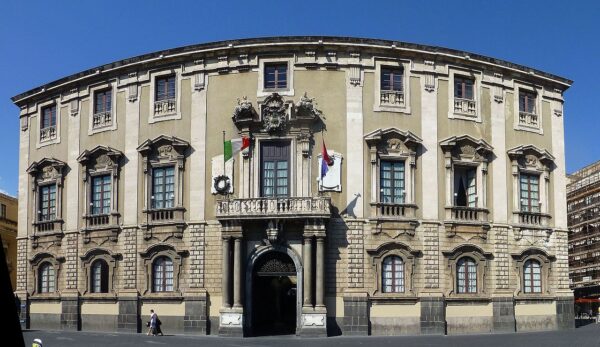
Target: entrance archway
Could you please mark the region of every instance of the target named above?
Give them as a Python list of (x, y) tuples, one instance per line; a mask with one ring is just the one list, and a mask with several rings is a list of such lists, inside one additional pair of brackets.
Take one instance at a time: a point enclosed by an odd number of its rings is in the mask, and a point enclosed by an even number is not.
[(247, 303), (246, 318), (248, 333), (255, 336), (268, 335), (296, 334), (301, 306), (301, 297), (302, 271), (299, 259), (291, 249), (280, 247), (275, 248), (268, 246), (255, 252), (251, 257), (247, 271), (247, 277), (250, 281), (247, 286)]

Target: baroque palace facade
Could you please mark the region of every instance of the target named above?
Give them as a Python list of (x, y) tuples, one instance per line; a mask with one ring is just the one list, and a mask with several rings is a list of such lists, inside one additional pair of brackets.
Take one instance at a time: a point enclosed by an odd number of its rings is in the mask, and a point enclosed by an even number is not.
[[(127, 59), (75, 74), (12, 97), (20, 112), (19, 214), (17, 293), (27, 305), (22, 314), (29, 328), (45, 328), (141, 332), (151, 307), (159, 314), (166, 332), (194, 334), (253, 335), (294, 333), (301, 335), (432, 334), (560, 329), (573, 327), (573, 293), (569, 290), (563, 120), (563, 94), (572, 81), (527, 67), (463, 51), (383, 40), (327, 37), (278, 37), (227, 41), (178, 48)], [(250, 145), (225, 163), (223, 139), (250, 138)], [(321, 158), (326, 145), (329, 161)]]

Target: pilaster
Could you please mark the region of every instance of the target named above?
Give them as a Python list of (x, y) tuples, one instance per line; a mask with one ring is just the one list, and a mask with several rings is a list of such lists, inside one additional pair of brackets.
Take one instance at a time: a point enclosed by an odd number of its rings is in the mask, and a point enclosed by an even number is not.
[[(205, 216), (205, 195), (207, 191), (205, 186), (206, 176), (206, 148), (207, 100), (206, 96), (207, 90), (208, 78), (204, 77), (202, 87), (196, 87), (192, 93), (191, 100), (190, 146), (195, 149), (190, 154), (188, 163), (190, 172), (189, 174), (191, 178), (189, 185), (190, 189), (189, 193), (191, 197), (198, 197), (190, 199), (190, 204), (189, 215), (191, 220), (204, 220)], [(196, 73), (204, 75), (204, 71), (201, 71)]]
[(139, 154), (137, 150), (139, 143), (139, 133), (140, 103), (138, 93), (138, 87), (135, 83), (137, 74), (129, 77), (128, 98), (125, 109), (125, 141), (124, 154), (128, 161), (123, 168), (124, 196), (126, 202), (123, 207), (123, 223), (127, 226), (136, 225), (138, 222), (138, 189), (139, 185), (138, 180), (139, 174)]
[(80, 217), (83, 212), (79, 207), (85, 204), (80, 204), (80, 196), (79, 191), (81, 170), (78, 160), (80, 153), (80, 128), (81, 112), (77, 113), (67, 112), (64, 116), (61, 107), (61, 117), (68, 117), (67, 156), (67, 164), (70, 168), (69, 177), (66, 181), (66, 193), (62, 197), (66, 211), (64, 211), (65, 221), (64, 230), (69, 231), (73, 231), (78, 230), (79, 226)]
[(508, 212), (508, 196), (507, 175), (506, 134), (506, 124), (505, 105), (503, 96), (502, 75), (496, 73), (494, 77), (496, 84), (492, 87), (494, 92), (490, 93), (491, 111), (491, 145), (494, 149), (495, 157), (491, 165), (493, 178), (492, 185), (493, 206), (492, 211), (493, 214), (492, 219), (495, 223), (508, 223), (510, 216)]
[[(346, 149), (346, 162), (349, 166), (347, 171), (353, 173), (345, 178), (347, 179), (346, 199), (347, 205), (354, 204), (354, 216), (357, 218), (362, 218), (364, 214), (364, 209), (363, 205), (364, 197), (364, 141), (362, 140), (364, 135), (363, 126), (363, 116), (362, 112), (363, 104), (363, 88), (360, 76), (361, 72), (359, 66), (348, 70), (346, 74)], [(352, 69), (358, 69), (358, 82), (356, 79), (356, 72), (352, 77)]]
[[(426, 150), (421, 155), (422, 191), (422, 195), (427, 202), (421, 205), (423, 219), (428, 220), (437, 220), (439, 212), (438, 181), (438, 145), (437, 101), (436, 84), (434, 75), (430, 73), (421, 76), (421, 128), (422, 147)], [(423, 65), (429, 70), (433, 71), (434, 67), (432, 62)]]

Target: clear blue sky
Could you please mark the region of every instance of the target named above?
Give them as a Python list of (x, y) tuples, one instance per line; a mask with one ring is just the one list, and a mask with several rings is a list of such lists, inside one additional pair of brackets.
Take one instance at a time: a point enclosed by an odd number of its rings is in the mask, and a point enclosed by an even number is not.
[(0, 168), (0, 190), (16, 195), (18, 185), (18, 153), (19, 135), (18, 110), (8, 98), (37, 86), (91, 67), (145, 53), (192, 44), (236, 38), (287, 35), (328, 35), (379, 38), (433, 45), (469, 51), (529, 66), (574, 80), (574, 84), (566, 93), (565, 116), (567, 173), (600, 159), (598, 140), (600, 125), (600, 67), (600, 0), (568, 1), (521, 1), (507, 0), (485, 1), (403, 1), (282, 1), (179, 1), (173, 0), (149, 1), (58, 1), (1, 0), (0, 7), (0, 114), (3, 120), (0, 130), (0, 146), (3, 150)]

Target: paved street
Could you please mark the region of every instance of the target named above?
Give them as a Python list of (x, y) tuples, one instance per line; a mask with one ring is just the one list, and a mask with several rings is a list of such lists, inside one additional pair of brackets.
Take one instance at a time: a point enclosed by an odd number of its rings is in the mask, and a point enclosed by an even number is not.
[(141, 334), (94, 333), (90, 332), (36, 331), (28, 331), (24, 333), (26, 346), (30, 346), (34, 338), (41, 338), (45, 347), (90, 347), (109, 346), (113, 347), (130, 346), (175, 346), (179, 347), (194, 346), (279, 346), (283, 344), (287, 347), (302, 346), (325, 346), (329, 347), (344, 346), (458, 346), (475, 346), (482, 347), (509, 346), (514, 347), (521, 346), (534, 347), (569, 346), (573, 347), (600, 346), (600, 325), (591, 324), (571, 331), (476, 335), (452, 336), (419, 336), (397, 337), (340, 337), (318, 338), (300, 338), (293, 336), (249, 338), (226, 338), (210, 336), (206, 337), (176, 336), (151, 337)]

